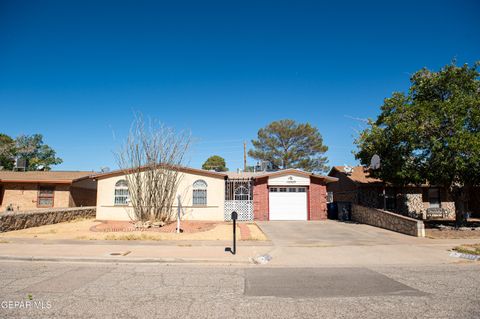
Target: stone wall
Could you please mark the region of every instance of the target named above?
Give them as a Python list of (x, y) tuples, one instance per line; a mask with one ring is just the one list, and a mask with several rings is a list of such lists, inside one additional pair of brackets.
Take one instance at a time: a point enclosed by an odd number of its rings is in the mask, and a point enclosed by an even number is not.
[(20, 211), (0, 213), (0, 232), (10, 231), (58, 223), (73, 220), (79, 218), (94, 218), (96, 213), (96, 207), (81, 207), (77, 208), (49, 209), (44, 210), (26, 211)]
[(352, 205), (352, 220), (365, 224), (374, 226), (417, 237), (424, 237), (425, 235), (424, 223), (419, 220), (389, 212), (377, 209), (356, 205)]

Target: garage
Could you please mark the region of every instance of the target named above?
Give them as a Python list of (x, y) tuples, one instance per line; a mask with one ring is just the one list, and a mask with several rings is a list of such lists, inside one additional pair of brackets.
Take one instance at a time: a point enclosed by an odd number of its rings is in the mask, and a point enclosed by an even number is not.
[(298, 187), (286, 186), (284, 187), (269, 187), (269, 206), (270, 220), (308, 220), (307, 187)]

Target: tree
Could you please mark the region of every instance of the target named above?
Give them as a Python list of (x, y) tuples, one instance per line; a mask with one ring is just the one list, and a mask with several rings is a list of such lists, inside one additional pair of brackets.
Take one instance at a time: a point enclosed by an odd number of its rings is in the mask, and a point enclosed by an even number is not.
[(202, 164), (202, 169), (207, 170), (214, 170), (217, 172), (224, 172), (228, 170), (226, 166), (226, 164), (225, 159), (220, 156), (216, 155), (214, 155), (210, 157)]
[(373, 153), (381, 157), (381, 169), (372, 174), (388, 182), (404, 185), (426, 183), (445, 186), (455, 203), (457, 225), (463, 224), (466, 196), (470, 188), (480, 184), (480, 84), (478, 68), (479, 63), (475, 63), (473, 67), (466, 65), (459, 67), (454, 63), (445, 66), (436, 73), (425, 68), (418, 71), (411, 78), (411, 85), (408, 93), (394, 93), (391, 97), (386, 99), (381, 107), (381, 113), (375, 122), (370, 119), (368, 127), (355, 139), (358, 149), (355, 155), (364, 165), (368, 164)]
[(9, 136), (5, 134), (0, 133), (0, 166), (7, 170), (12, 170), (14, 165), (15, 151), (15, 141)]
[(258, 140), (251, 140), (254, 148), (248, 151), (249, 156), (255, 159), (260, 160), (269, 161), (273, 164), (283, 169), (290, 168), (296, 168), (308, 171), (323, 172), (329, 168), (326, 165), (327, 159), (324, 155), (328, 148), (323, 143), (323, 139), (317, 128), (312, 126), (308, 123), (296, 123), (294, 120), (286, 119), (285, 120), (275, 121), (258, 131)]
[(52, 165), (57, 165), (63, 162), (62, 158), (56, 157), (56, 152), (48, 145), (44, 144), (43, 140), (43, 136), (40, 134), (35, 134), (30, 136), (26, 135), (21, 135), (15, 139), (15, 156), (21, 158), (27, 159), (27, 170), (37, 170), (41, 166), (46, 170), (50, 170)]
[(178, 186), (181, 179), (181, 174), (178, 168), (183, 165), (184, 159), (191, 143), (190, 133), (176, 131), (167, 127), (155, 120), (144, 121), (142, 115), (137, 115), (133, 122), (128, 136), (121, 149), (115, 153), (118, 165), (124, 171), (128, 185), (130, 203), (133, 209), (132, 220), (141, 221), (160, 221), (167, 222), (173, 219), (174, 213), (173, 207), (176, 202)]
[(14, 140), (6, 134), (0, 134), (0, 165), (9, 170), (13, 169), (15, 158), (23, 158), (27, 160), (27, 170), (36, 170), (41, 166), (46, 170), (50, 170), (51, 166), (63, 163), (61, 158), (56, 157), (56, 152), (48, 145), (44, 144), (42, 134), (35, 134), (30, 136), (26, 135), (21, 135)]

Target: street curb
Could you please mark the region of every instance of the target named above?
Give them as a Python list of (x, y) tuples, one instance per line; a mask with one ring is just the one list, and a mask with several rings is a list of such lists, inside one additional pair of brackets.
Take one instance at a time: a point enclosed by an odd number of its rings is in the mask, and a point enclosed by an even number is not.
[[(8, 240), (8, 244), (31, 244), (54, 245), (80, 245), (78, 246), (89, 245), (97, 246), (106, 245), (120, 245), (143, 246), (158, 246), (197, 247), (213, 246), (214, 247), (227, 246), (231, 245), (232, 241), (208, 240), (203, 241), (197, 240), (193, 241), (189, 240), (147, 241), (136, 240), (132, 241), (126, 240), (86, 240), (66, 239), (68, 240), (60, 239), (48, 239), (16, 238), (10, 238), (4, 237), (0, 239)], [(274, 246), (271, 240), (265, 241), (237, 241), (237, 247), (254, 247), (252, 246), (265, 247)]]
[(130, 258), (126, 259), (118, 258), (93, 258), (85, 257), (87, 258), (73, 257), (57, 257), (13, 256), (5, 255), (0, 257), (0, 261), (28, 261), (35, 262), (39, 261), (54, 262), (83, 262), (106, 263), (149, 263), (172, 264), (248, 264), (254, 264), (249, 260), (234, 260), (212, 259), (196, 259), (174, 258), (142, 258), (134, 259)]

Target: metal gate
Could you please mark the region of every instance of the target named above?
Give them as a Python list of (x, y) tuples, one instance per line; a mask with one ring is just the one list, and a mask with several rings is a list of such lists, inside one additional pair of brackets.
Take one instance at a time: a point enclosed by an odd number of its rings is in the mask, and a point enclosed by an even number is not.
[(225, 193), (224, 216), (225, 220), (227, 221), (231, 220), (231, 212), (236, 211), (238, 215), (238, 220), (245, 221), (250, 221), (254, 219), (253, 212), (253, 187), (251, 179), (227, 179), (225, 183)]

